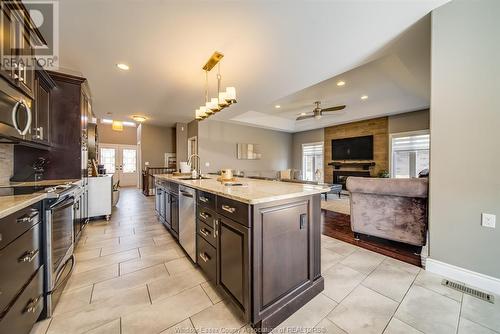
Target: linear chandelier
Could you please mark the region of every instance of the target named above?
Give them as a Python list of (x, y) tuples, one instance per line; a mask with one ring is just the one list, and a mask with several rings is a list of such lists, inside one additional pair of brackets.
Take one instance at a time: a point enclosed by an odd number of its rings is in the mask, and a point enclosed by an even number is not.
[[(206, 79), (205, 82), (205, 100), (206, 102), (204, 106), (200, 106), (195, 112), (196, 120), (203, 120), (227, 107), (228, 107), (237, 102), (236, 99), (236, 92), (235, 87), (227, 87), (225, 91), (221, 91), (221, 81), (222, 77), (220, 73), (220, 60), (225, 56), (221, 53), (216, 51), (209, 59), (203, 67)], [(212, 70), (215, 66), (217, 64), (217, 97), (209, 98), (208, 72)]]

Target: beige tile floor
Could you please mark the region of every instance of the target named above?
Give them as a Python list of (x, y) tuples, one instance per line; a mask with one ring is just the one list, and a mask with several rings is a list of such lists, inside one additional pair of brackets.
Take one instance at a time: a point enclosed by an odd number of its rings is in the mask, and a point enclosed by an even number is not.
[[(249, 326), (240, 319), (229, 302), (223, 298), (188, 259), (175, 241), (157, 221), (154, 215), (154, 198), (145, 198), (137, 189), (122, 189), (120, 202), (110, 222), (95, 221), (87, 227), (76, 250), (77, 264), (76, 269), (67, 286), (53, 318), (37, 323), (31, 334), (80, 333), (94, 334), (163, 333), (238, 333), (252, 332)], [(500, 296), (495, 305), (484, 302), (439, 285), (442, 278), (415, 267), (328, 237), (322, 236), (322, 270), (325, 281), (325, 290), (285, 321), (274, 333), (300, 333), (314, 328), (324, 333), (500, 333)]]

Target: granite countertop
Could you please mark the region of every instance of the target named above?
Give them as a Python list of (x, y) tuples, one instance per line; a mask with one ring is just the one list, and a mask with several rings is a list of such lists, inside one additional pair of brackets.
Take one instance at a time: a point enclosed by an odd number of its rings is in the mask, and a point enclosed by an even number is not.
[(237, 178), (237, 182), (243, 184), (243, 186), (225, 186), (220, 182), (216, 180), (216, 176), (209, 176), (209, 179), (193, 180), (181, 180), (182, 176), (174, 176), (171, 174), (156, 174), (156, 178), (170, 181), (193, 188), (205, 191), (242, 202), (249, 204), (255, 204), (310, 195), (323, 193), (330, 191), (329, 187), (318, 185), (305, 184), (274, 181), (252, 179), (244, 178)]
[(15, 212), (31, 205), (45, 199), (48, 194), (42, 193), (33, 193), (35, 194), (20, 195), (4, 196), (0, 197), (0, 219), (5, 217)]
[(0, 185), (1, 188), (10, 187), (24, 187), (28, 186), (41, 187), (47, 186), (46, 187), (59, 185), (69, 183), (74, 183), (80, 181), (79, 179), (57, 179), (53, 180), (48, 180), (32, 181), (16, 182), (12, 182)]

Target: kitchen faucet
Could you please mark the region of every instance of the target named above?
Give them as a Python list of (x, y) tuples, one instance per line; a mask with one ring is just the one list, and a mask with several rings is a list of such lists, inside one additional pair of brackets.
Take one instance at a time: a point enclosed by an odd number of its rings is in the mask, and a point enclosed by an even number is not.
[(198, 154), (191, 154), (193, 155), (189, 156), (187, 164), (188, 163), (192, 168), (192, 160), (195, 156), (198, 160), (197, 169), (194, 170), (194, 171), (196, 174), (197, 175), (192, 177), (197, 178), (197, 177), (201, 178), (201, 160)]

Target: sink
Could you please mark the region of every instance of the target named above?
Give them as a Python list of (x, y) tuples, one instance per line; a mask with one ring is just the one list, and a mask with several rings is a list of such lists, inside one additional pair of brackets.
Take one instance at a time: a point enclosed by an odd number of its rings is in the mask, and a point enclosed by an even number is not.
[(180, 180), (196, 180), (209, 179), (211, 178), (205, 177), (199, 177), (195, 178), (191, 177), (185, 177), (181, 178), (177, 178)]

